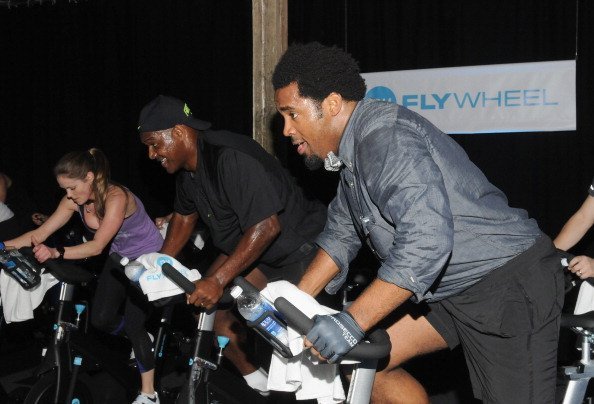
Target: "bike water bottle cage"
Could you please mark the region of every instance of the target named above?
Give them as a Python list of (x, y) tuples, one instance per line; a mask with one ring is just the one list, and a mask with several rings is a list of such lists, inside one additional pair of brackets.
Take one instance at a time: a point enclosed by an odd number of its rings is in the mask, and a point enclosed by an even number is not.
[(286, 327), (286, 323), (281, 319), (277, 313), (269, 311), (265, 311), (259, 318), (254, 321), (246, 321), (247, 325), (252, 328), (274, 347), (274, 349), (286, 358), (291, 358), (294, 356), (288, 346), (276, 336), (275, 330), (276, 330), (282, 327)]
[(5, 272), (14, 279), (26, 290), (36, 287), (41, 281), (42, 268), (33, 256), (32, 249), (29, 247), (25, 247), (20, 249), (6, 250), (3, 244), (0, 247), (0, 265)]
[[(290, 358), (294, 357), (288, 345), (287, 323), (275, 309), (271, 302), (266, 309), (255, 319), (250, 321), (246, 317), (246, 324), (257, 332), (285, 358)], [(230, 294), (233, 298), (237, 299), (242, 293), (260, 294), (259, 290), (241, 276), (234, 279), (235, 287), (231, 289)], [(279, 339), (281, 336), (284, 340)]]

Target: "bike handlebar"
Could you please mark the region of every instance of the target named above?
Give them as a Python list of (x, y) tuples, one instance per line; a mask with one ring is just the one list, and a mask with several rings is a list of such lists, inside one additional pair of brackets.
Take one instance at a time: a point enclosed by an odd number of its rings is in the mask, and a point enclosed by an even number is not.
[[(388, 355), (391, 349), (391, 343), (388, 335), (386, 331), (382, 329), (378, 329), (367, 336), (369, 343), (363, 343), (356, 346), (345, 356), (345, 359), (349, 359), (361, 361), (367, 359), (378, 359)], [(285, 298), (279, 297), (274, 301), (274, 305), (279, 312), (283, 315), (289, 325), (301, 334), (306, 335), (313, 325), (313, 320), (308, 317)], [(249, 282), (240, 276), (234, 279), (234, 284), (240, 287), (245, 291), (258, 293), (259, 291)]]
[[(367, 335), (367, 341), (360, 343), (345, 355), (344, 359), (356, 360), (360, 361), (368, 359), (379, 359), (388, 355), (391, 349), (391, 343), (388, 335), (386, 331), (382, 329), (377, 329)], [(284, 297), (280, 297), (275, 300), (274, 304), (277, 309), (285, 318), (291, 327), (303, 335), (306, 335), (313, 325), (313, 320), (308, 317), (304, 314)]]
[(195, 284), (188, 279), (183, 275), (169, 263), (164, 263), (161, 268), (163, 273), (172, 281), (180, 287), (185, 293), (190, 294), (195, 290)]
[[(180, 287), (184, 292), (188, 294), (192, 294), (195, 289), (195, 284), (184, 276), (169, 263), (164, 263), (161, 268), (163, 273), (172, 281)], [(228, 290), (225, 290), (218, 303), (223, 305), (231, 303), (233, 299)]]
[(566, 271), (565, 271), (566, 280), (566, 284), (568, 284), (565, 289), (566, 293), (570, 290), (577, 286), (581, 281), (586, 282), (593, 286), (594, 286), (594, 278), (590, 277), (591, 278), (586, 278), (582, 280), (578, 275), (567, 270), (569, 266), (569, 262), (576, 256), (560, 249), (557, 249), (558, 254), (561, 256), (561, 264)]
[(569, 266), (569, 262), (574, 258), (575, 258), (575, 255), (563, 250), (557, 249), (557, 252), (561, 258), (560, 262), (562, 266), (566, 268)]
[[(368, 335), (368, 341), (361, 343), (353, 348), (344, 358), (359, 361), (367, 359), (378, 359), (388, 355), (391, 348), (391, 343), (388, 335), (386, 331), (382, 329), (378, 329)], [(283, 297), (280, 297), (275, 300), (274, 304), (276, 308), (284, 317), (287, 321), (289, 325), (300, 333), (305, 335), (313, 325), (313, 321), (292, 304)], [(162, 272), (187, 293), (190, 294), (194, 291), (195, 285), (168, 263), (162, 264)], [(241, 287), (245, 291), (259, 293), (259, 290), (241, 276), (234, 278), (234, 284)]]
[(237, 276), (233, 281), (234, 285), (238, 286), (244, 291), (250, 293), (260, 293), (260, 291), (252, 284), (244, 278), (241, 276)]
[(45, 267), (58, 281), (76, 284), (81, 284), (89, 282), (94, 278), (94, 274), (90, 271), (75, 263), (76, 261), (53, 259), (48, 259), (41, 265), (35, 258), (32, 247), (22, 247), (18, 249), (30, 265), (36, 267)]

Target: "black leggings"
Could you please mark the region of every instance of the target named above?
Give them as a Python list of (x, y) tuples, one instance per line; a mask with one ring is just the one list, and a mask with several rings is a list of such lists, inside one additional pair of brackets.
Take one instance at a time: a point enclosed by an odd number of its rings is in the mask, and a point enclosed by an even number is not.
[[(138, 287), (134, 286), (125, 276), (123, 268), (108, 258), (101, 273), (92, 306), (91, 321), (94, 327), (112, 334), (118, 334), (124, 331), (132, 344), (141, 373), (154, 369), (154, 355), (152, 351), (152, 343), (144, 325), (151, 309), (151, 305)], [(123, 317), (119, 311), (120, 307), (125, 300)]]

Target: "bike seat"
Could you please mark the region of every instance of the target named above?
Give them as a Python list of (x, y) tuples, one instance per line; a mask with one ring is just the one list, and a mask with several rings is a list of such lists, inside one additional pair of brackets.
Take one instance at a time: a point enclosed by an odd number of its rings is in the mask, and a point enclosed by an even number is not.
[(561, 327), (569, 328), (574, 327), (581, 327), (581, 328), (594, 330), (594, 311), (590, 311), (582, 314), (576, 315), (575, 314), (563, 313), (561, 319)]
[(52, 274), (58, 281), (76, 285), (85, 284), (91, 281), (95, 276), (93, 272), (71, 263), (63, 261), (53, 260), (49, 260), (45, 262), (46, 270)]

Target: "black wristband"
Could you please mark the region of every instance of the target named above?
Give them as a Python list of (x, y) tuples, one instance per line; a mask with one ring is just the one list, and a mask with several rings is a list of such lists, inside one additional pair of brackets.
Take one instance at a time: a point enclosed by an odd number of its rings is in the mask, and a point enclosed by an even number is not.
[(63, 246), (59, 246), (55, 248), (59, 253), (59, 255), (58, 259), (64, 259), (65, 248)]

